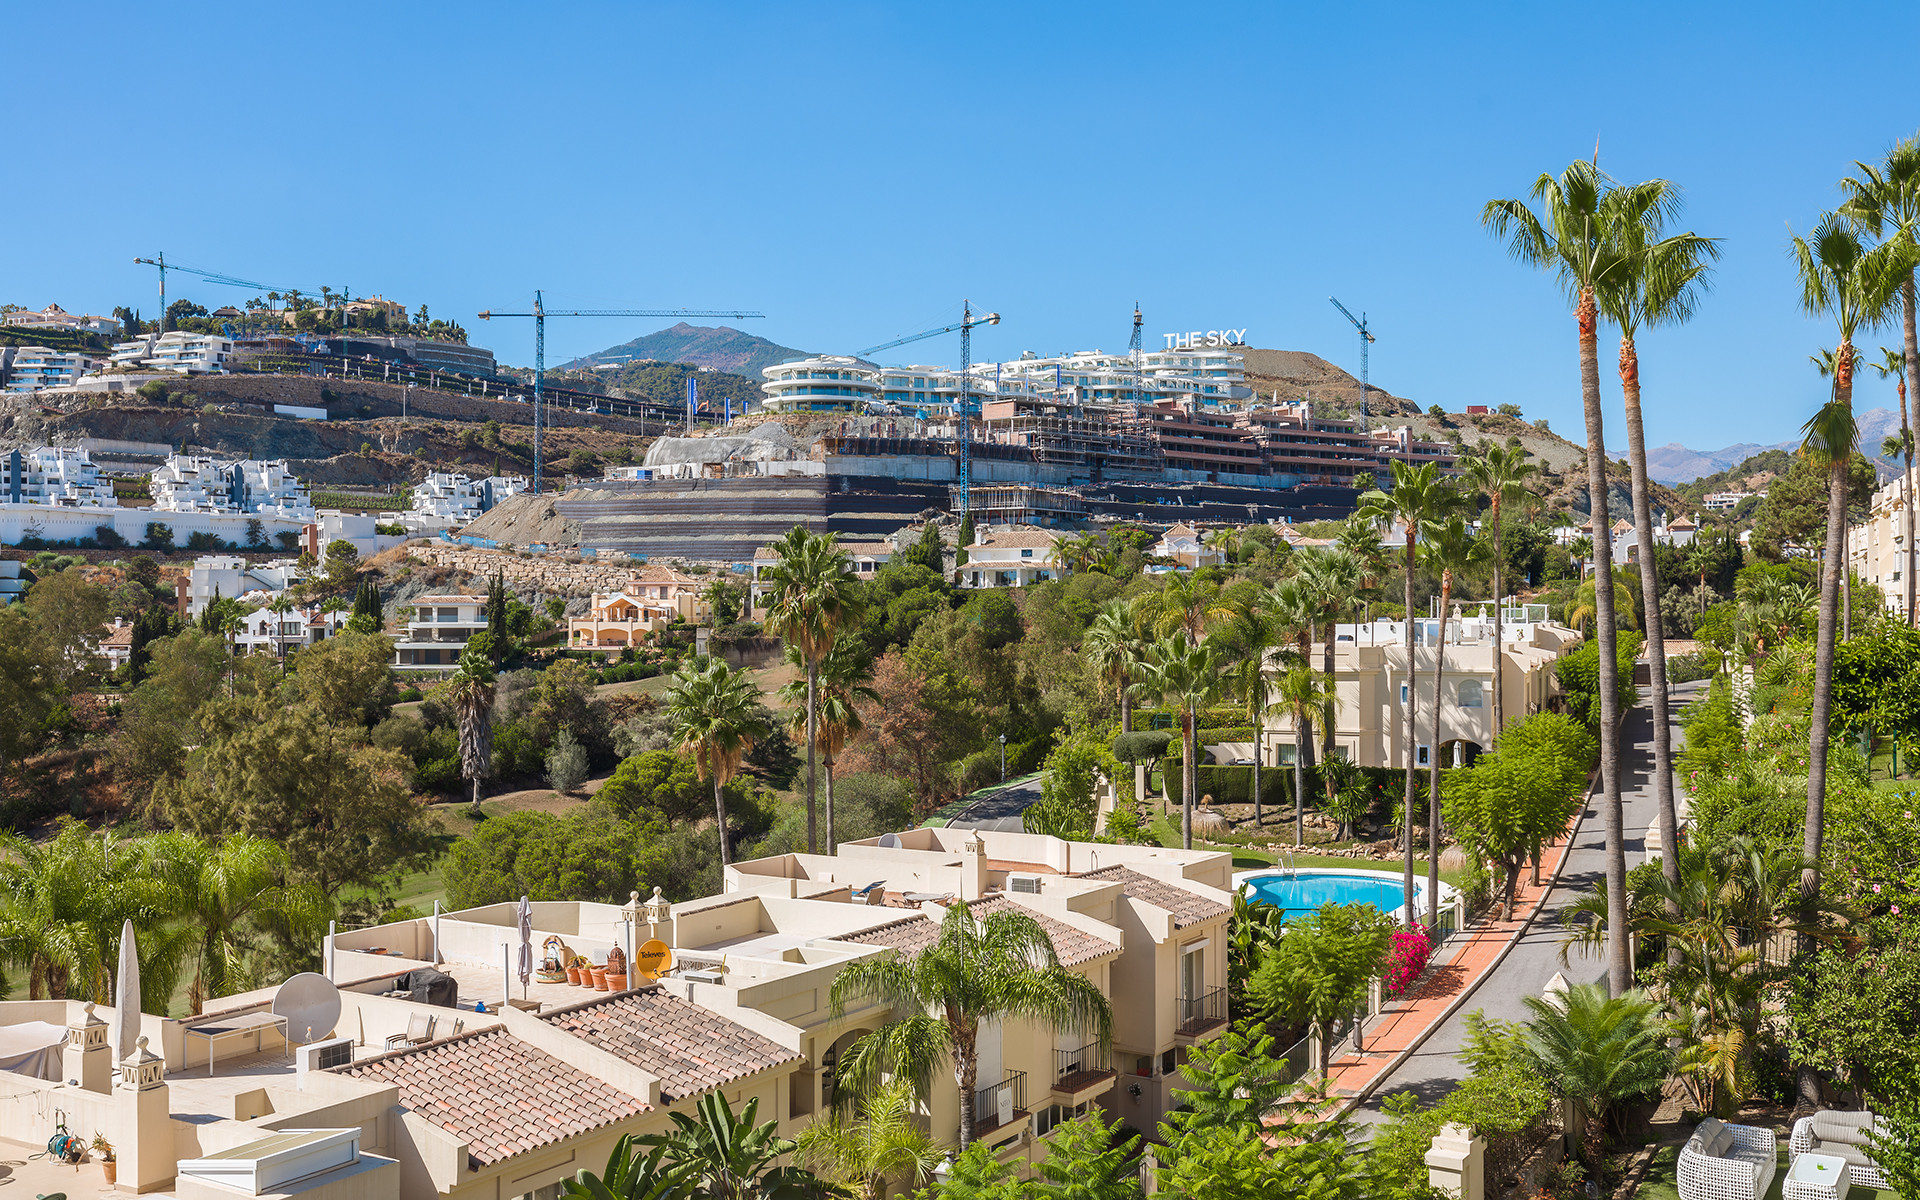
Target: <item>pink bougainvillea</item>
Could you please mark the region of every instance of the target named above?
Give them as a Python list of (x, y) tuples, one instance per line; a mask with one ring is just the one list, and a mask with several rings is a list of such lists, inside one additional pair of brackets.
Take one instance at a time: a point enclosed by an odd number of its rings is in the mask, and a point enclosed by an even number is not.
[(1418, 979), (1428, 962), (1432, 947), (1432, 940), (1425, 929), (1419, 928), (1411, 931), (1402, 930), (1393, 934), (1384, 981), (1389, 996), (1400, 996)]

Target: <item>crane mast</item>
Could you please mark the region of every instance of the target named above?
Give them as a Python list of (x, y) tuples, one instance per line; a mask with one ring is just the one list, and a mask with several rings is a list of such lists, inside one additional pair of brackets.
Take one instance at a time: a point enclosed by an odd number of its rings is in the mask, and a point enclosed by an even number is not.
[(1368, 355), (1369, 346), (1375, 339), (1369, 329), (1368, 323), (1364, 314), (1357, 318), (1336, 298), (1330, 296), (1329, 300), (1355, 327), (1360, 337), (1362, 391), (1360, 405), (1360, 413), (1363, 426), (1369, 423), (1369, 408)]
[(1135, 378), (1135, 385), (1131, 399), (1137, 406), (1141, 400), (1144, 363), (1142, 340), (1143, 316), (1140, 304), (1136, 301), (1129, 344), (1129, 356)]
[(976, 318), (971, 309), (970, 301), (963, 300), (963, 318), (961, 322), (920, 332), (864, 349), (856, 353), (855, 357), (864, 358), (877, 352), (958, 330), (961, 335), (961, 364), (957, 415), (960, 425), (960, 452), (958, 468), (958, 481), (961, 497), (961, 513), (963, 517), (970, 509), (970, 401), (971, 331), (975, 326), (996, 325), (1002, 320), (998, 312), (990, 312)]

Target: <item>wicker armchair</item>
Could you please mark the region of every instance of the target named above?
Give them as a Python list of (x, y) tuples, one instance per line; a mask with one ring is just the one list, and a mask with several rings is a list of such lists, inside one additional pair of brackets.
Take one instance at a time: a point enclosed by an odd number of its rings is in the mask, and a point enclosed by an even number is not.
[(1876, 1118), (1872, 1112), (1822, 1111), (1795, 1121), (1789, 1144), (1790, 1161), (1805, 1153), (1814, 1153), (1841, 1158), (1847, 1162), (1853, 1182), (1863, 1187), (1890, 1190), (1892, 1185), (1880, 1168), (1869, 1156), (1871, 1145), (1868, 1135), (1874, 1131)]
[(1777, 1168), (1777, 1140), (1771, 1131), (1762, 1128), (1726, 1123), (1712, 1117), (1702, 1121), (1681, 1151), (1678, 1163), (1679, 1192), (1682, 1200), (1757, 1200), (1766, 1195)]

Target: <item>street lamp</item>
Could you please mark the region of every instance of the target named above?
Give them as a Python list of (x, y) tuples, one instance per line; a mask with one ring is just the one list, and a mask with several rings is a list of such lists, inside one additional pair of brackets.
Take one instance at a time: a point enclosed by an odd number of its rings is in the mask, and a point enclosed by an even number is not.
[(1006, 766), (1005, 751), (1007, 739), (1003, 732), (998, 738), (1000, 750), (1000, 772), (1002, 785), (1006, 784)]

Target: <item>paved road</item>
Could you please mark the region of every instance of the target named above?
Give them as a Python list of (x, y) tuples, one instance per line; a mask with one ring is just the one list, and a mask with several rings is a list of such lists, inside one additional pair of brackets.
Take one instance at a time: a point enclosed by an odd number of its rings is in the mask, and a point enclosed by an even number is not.
[[(1558, 953), (1563, 928), (1553, 913), (1605, 879), (1605, 825), (1597, 804), (1586, 809), (1559, 883), (1548, 898), (1545, 909), (1495, 971), (1474, 992), (1469, 1000), (1378, 1088), (1354, 1116), (1361, 1121), (1378, 1120), (1381, 1101), (1387, 1095), (1412, 1089), (1428, 1104), (1454, 1087), (1466, 1071), (1456, 1056), (1465, 1041), (1467, 1013), (1477, 1009), (1492, 1019), (1520, 1020), (1529, 1016), (1523, 997), (1537, 995), (1557, 971), (1573, 983), (1603, 980), (1606, 962), (1600, 957), (1573, 956), (1569, 967), (1562, 968)], [(1643, 691), (1642, 700), (1629, 714), (1623, 728), (1622, 779), (1625, 843), (1629, 870), (1645, 860), (1647, 830), (1655, 824), (1657, 806), (1653, 789), (1652, 715)], [(1704, 685), (1697, 683), (1674, 686), (1671, 714), (1674, 718)], [(1676, 722), (1673, 733), (1676, 748), (1685, 744)]]
[(1023, 832), (1022, 815), (1025, 809), (1040, 799), (1041, 775), (1036, 775), (1013, 781), (976, 801), (949, 823), (950, 827), (1002, 832)]

